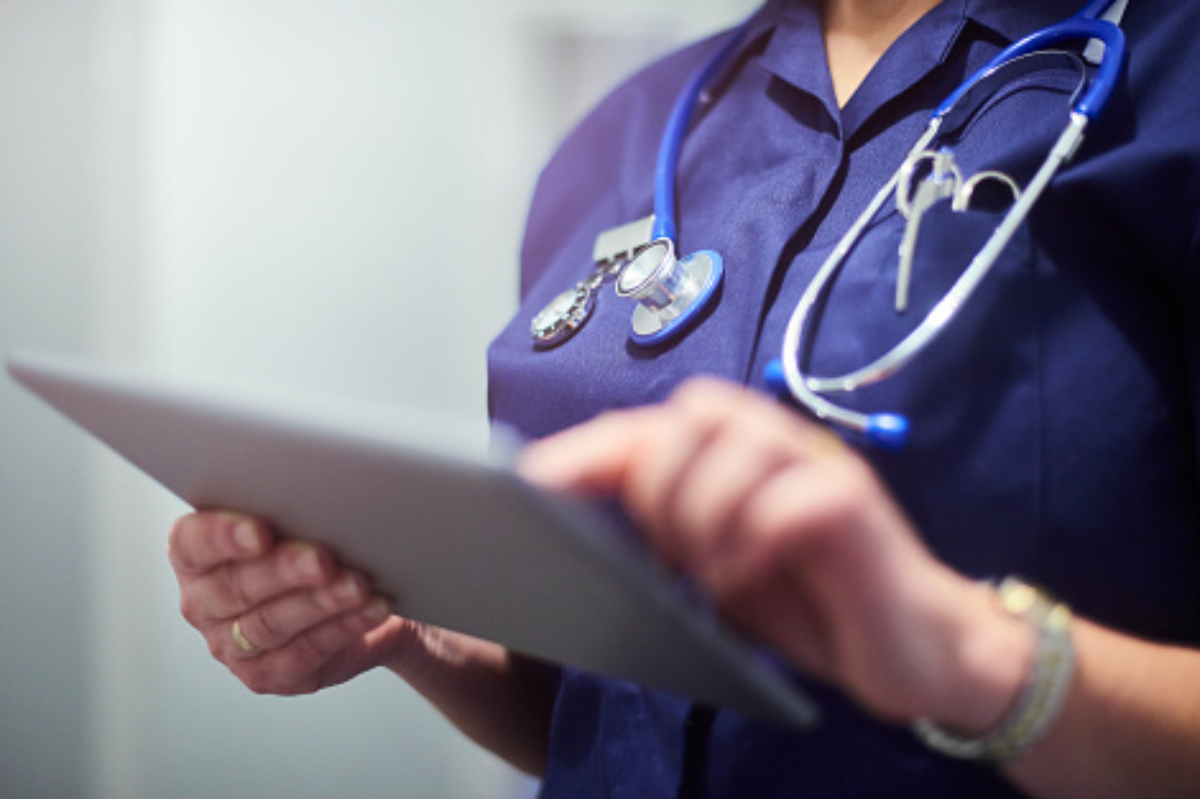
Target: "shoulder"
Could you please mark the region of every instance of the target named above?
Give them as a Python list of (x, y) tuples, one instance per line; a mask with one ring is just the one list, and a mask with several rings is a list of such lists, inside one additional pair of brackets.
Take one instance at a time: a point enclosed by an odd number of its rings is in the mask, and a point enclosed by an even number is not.
[(1157, 0), (1131, 0), (1122, 25), (1126, 34), (1128, 53), (1127, 78), (1129, 91), (1135, 98), (1138, 109), (1173, 117), (1192, 115), (1200, 105), (1200, 92), (1195, 84), (1200, 80), (1200, 3)]
[(1159, 0), (1130, 0), (1122, 25), (1127, 45), (1125, 68), (1113, 96), (1089, 138), (1094, 142), (1081, 154), (1086, 165), (1082, 169), (1095, 191), (1088, 199), (1144, 243), (1145, 253), (1170, 280), (1186, 275), (1188, 284), (1200, 279), (1200, 253), (1196, 236), (1200, 225), (1200, 57), (1200, 3)]

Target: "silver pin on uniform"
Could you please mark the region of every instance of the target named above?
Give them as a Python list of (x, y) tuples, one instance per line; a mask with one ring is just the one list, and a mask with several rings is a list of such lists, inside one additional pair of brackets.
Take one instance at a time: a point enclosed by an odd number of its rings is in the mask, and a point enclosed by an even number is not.
[(593, 250), (594, 269), (591, 275), (555, 297), (532, 319), (530, 331), (535, 346), (542, 349), (556, 346), (566, 341), (583, 327), (593, 312), (597, 293), (602, 286), (614, 278), (624, 264), (640, 250), (651, 243), (655, 217), (651, 215), (638, 220), (603, 231), (596, 238)]

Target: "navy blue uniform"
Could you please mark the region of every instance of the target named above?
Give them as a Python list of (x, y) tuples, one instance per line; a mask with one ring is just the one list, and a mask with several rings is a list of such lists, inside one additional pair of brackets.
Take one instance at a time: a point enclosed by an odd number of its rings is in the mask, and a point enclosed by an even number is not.
[[(1132, 0), (1124, 20), (1130, 56), (1120, 87), (1076, 157), (1058, 176), (976, 295), (938, 341), (901, 374), (844, 400), (851, 408), (906, 413), (913, 424), (910, 444), (899, 454), (863, 449), (938, 556), (970, 577), (1019, 574), (1051, 589), (1089, 618), (1148, 638), (1200, 644), (1200, 515), (1196, 458), (1200, 330), (1200, 232), (1200, 3)], [(760, 388), (797, 299), (832, 247), (915, 142), (932, 110), (981, 64), (1015, 39), (1076, 12), (1079, 0), (945, 0), (895, 42), (843, 109), (835, 102), (815, 2), (768, 2), (752, 20), (737, 54), (719, 73), (684, 143), (677, 198), (680, 253), (713, 248), (725, 258), (726, 277), (714, 309), (675, 344), (646, 349), (627, 341), (631, 304), (606, 289), (584, 330), (558, 348), (536, 352), (528, 334), (530, 318), (554, 296), (588, 275), (596, 233), (650, 213), (657, 146), (671, 105), (689, 76), (725, 39), (719, 36), (664, 59), (619, 88), (578, 127), (548, 164), (535, 195), (522, 256), (522, 309), (490, 350), (492, 416), (535, 438), (588, 419), (602, 410), (660, 401), (685, 378), (702, 372)], [(906, 730), (875, 722), (833, 691), (814, 686), (825, 721), (813, 732), (790, 731), (565, 669), (555, 710), (545, 797), (1007, 797), (1021, 794), (986, 766), (951, 761), (923, 749)], [(890, 348), (958, 276), (1000, 217), (984, 203), (967, 214), (937, 208), (920, 231), (910, 307), (902, 316), (893, 311), (898, 244), (905, 220), (889, 203), (845, 264), (813, 338), (812, 372), (831, 375), (858, 368)], [(972, 119), (954, 149), (964, 173), (997, 168), (1026, 183), (1065, 123), (1072, 75), (1054, 69), (1008, 86)]]

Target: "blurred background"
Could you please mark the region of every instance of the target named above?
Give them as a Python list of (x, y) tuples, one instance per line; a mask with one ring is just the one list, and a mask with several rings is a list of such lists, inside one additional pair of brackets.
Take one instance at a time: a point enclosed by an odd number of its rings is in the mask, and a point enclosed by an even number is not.
[[(0, 355), (31, 349), (274, 384), (287, 388), (471, 415), (484, 436), (486, 343), (515, 307), (519, 230), (537, 172), (559, 137), (615, 81), (678, 43), (735, 23), (757, 4), (751, 0), (67, 0), (0, 0)], [(183, 508), (3, 378), (0, 382), (0, 798), (95, 797), (527, 797), (537, 787), (465, 742), (396, 679), (380, 672), (312, 698), (253, 697), (208, 657), (204, 644), (176, 613), (177, 593), (164, 556), (167, 528)]]

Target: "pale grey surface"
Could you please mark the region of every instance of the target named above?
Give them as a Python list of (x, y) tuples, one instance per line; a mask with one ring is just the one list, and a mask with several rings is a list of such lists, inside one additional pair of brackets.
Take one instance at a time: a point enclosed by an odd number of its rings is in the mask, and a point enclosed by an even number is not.
[[(78, 503), (63, 499), (82, 495), (85, 479), (82, 442), (48, 416), (14, 384), (0, 380), (0, 795), (8, 799), (81, 796), (85, 790), (85, 711), (88, 676), (85, 636), (86, 565), (78, 553), (85, 544), (84, 512)], [(0, 7), (0, 267), (0, 349), (17, 341), (77, 351), (84, 343), (87, 288), (82, 256), (85, 247), (81, 198), (72, 190), (84, 165), (84, 141), (78, 97), (83, 86), (77, 53), (84, 36), (84, 18), (76, 4), (1, 2)]]
[[(103, 356), (160, 366), (260, 375), (302, 389), (333, 389), (347, 396), (483, 413), (483, 346), (513, 307), (520, 222), (534, 177), (556, 138), (611, 83), (675, 41), (735, 20), (754, 3), (743, 0), (503, 0), (296, 0), (0, 0), (0, 355), (21, 347)], [(176, 589), (163, 556), (167, 526), (181, 509), (97, 447), (89, 446), (7, 380), (0, 380), (0, 797), (138, 799), (247, 796), (483, 798), (530, 790), (512, 771), (474, 749), (389, 674), (373, 674), (320, 696), (289, 700), (253, 697), (207, 656), (202, 640), (178, 618)], [(443, 335), (437, 302), (459, 296), (457, 332)], [(451, 259), (430, 256), (447, 241)]]

